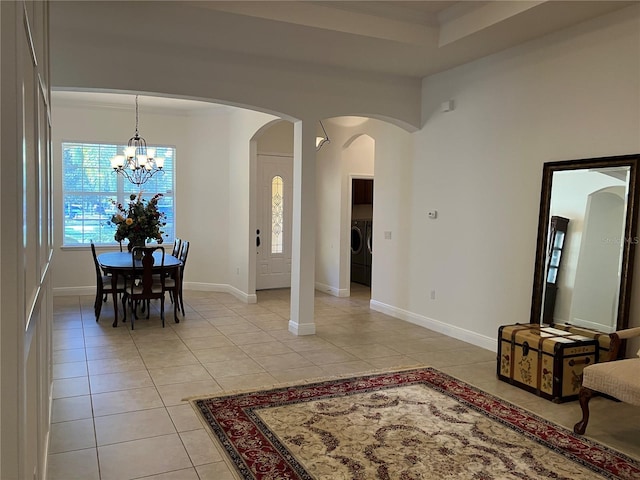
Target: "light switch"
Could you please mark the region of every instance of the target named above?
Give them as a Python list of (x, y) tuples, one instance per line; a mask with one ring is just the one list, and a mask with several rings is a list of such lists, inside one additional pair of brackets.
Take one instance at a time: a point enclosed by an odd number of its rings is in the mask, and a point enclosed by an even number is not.
[(437, 218), (437, 210), (433, 210), (428, 212), (428, 218), (435, 219)]

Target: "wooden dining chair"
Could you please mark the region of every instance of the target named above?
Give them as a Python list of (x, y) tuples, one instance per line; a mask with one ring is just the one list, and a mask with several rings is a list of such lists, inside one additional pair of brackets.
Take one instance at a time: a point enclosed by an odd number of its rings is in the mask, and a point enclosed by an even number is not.
[(180, 271), (180, 278), (178, 288), (178, 300), (180, 303), (180, 309), (184, 317), (185, 313), (183, 298), (183, 286), (184, 272), (188, 255), (189, 250), (190, 242), (186, 240), (182, 240), (182, 245), (180, 251), (179, 258), (181, 262)]
[[(97, 323), (99, 319), (102, 307), (102, 304), (106, 299), (108, 295), (113, 294), (112, 277), (104, 274), (97, 259), (95, 246), (93, 241), (91, 241), (91, 249), (94, 262), (96, 277), (96, 295), (94, 305), (94, 311)], [(116, 293), (124, 295), (122, 297), (123, 311), (125, 308), (125, 300), (124, 296), (125, 290), (125, 282), (124, 278), (120, 277), (117, 280)]]
[(174, 243), (172, 254), (172, 256), (177, 257), (178, 257), (180, 252), (182, 241), (180, 238), (176, 237)]
[[(126, 293), (132, 313), (131, 318), (131, 329), (134, 330), (134, 323), (137, 318), (136, 309), (137, 305), (141, 302), (146, 305), (147, 315), (146, 319), (150, 317), (150, 300), (155, 299), (160, 299), (162, 327), (165, 327), (164, 314), (164, 302), (166, 274), (164, 269), (165, 251), (163, 247), (159, 246), (151, 247), (133, 247), (131, 252), (132, 270), (132, 280), (127, 284)], [(156, 260), (152, 254), (156, 251), (161, 251), (160, 264), (155, 266)], [(141, 252), (142, 256), (142, 260), (136, 260), (137, 252)]]

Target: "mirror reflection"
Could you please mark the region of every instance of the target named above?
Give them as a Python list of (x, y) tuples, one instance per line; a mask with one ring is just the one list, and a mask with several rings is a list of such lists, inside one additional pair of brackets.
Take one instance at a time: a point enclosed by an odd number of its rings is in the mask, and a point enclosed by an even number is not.
[(543, 323), (567, 323), (606, 332), (615, 331), (621, 273), (627, 198), (629, 191), (629, 166), (621, 167), (584, 169), (554, 172), (551, 191), (546, 284), (544, 294)]
[(531, 322), (547, 324), (569, 324), (608, 333), (627, 327), (632, 269), (633, 246), (639, 242), (635, 234), (636, 226), (638, 155), (545, 163), (544, 168), (532, 306)]

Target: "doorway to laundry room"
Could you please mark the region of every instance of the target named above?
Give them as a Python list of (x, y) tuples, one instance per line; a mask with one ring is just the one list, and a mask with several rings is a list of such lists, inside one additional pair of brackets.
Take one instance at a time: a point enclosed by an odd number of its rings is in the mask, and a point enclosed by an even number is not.
[(351, 225), (351, 270), (350, 277), (352, 290), (357, 289), (362, 290), (361, 286), (371, 288), (371, 280), (373, 253), (373, 190), (374, 180), (370, 178), (352, 178)]

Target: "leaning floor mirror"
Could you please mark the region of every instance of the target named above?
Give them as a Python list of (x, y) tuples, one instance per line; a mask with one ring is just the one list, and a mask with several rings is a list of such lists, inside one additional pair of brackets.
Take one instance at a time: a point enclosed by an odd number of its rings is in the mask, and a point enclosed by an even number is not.
[(627, 327), (630, 302), (634, 249), (639, 240), (637, 236), (638, 181), (640, 154), (620, 156), (544, 163), (531, 312), (531, 323), (544, 324), (568, 324), (608, 333)]

